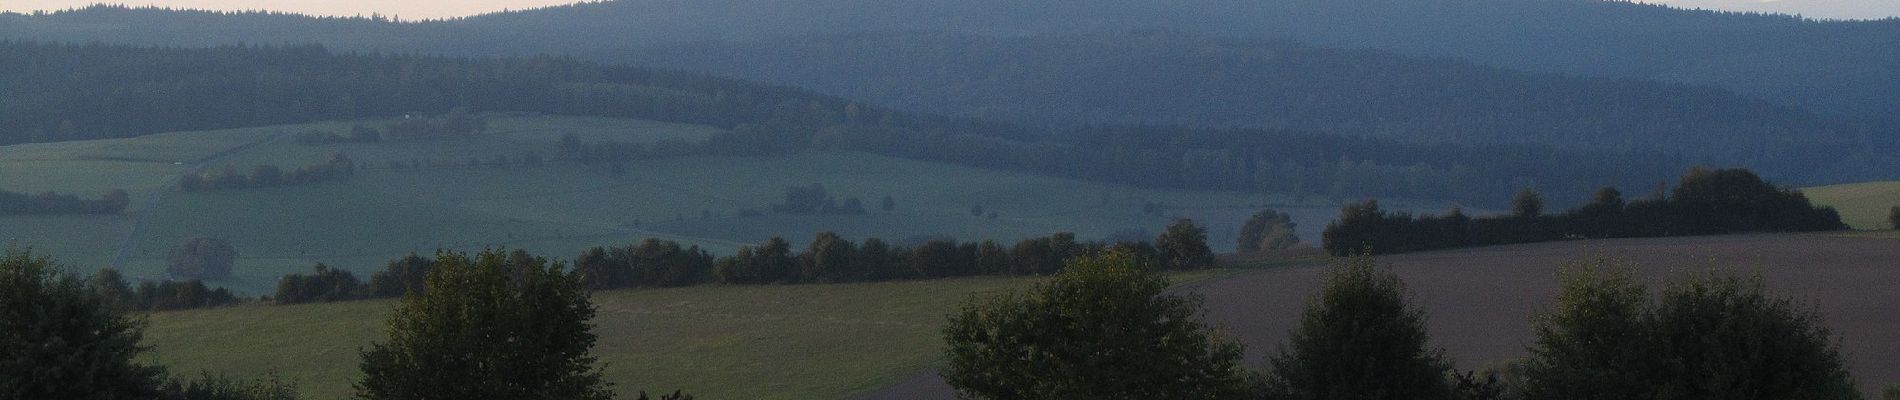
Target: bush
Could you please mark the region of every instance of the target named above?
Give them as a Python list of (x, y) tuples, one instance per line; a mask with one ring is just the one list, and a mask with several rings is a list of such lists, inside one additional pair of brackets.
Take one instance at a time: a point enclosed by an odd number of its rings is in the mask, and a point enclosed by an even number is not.
[(230, 243), (220, 239), (199, 237), (189, 239), (172, 250), (168, 258), (168, 273), (173, 276), (194, 279), (216, 280), (229, 277), (238, 252)]
[(1455, 390), (1448, 380), (1452, 370), (1442, 351), (1429, 348), (1423, 313), (1410, 304), (1408, 292), (1396, 274), (1380, 269), (1369, 255), (1335, 259), (1319, 292), (1308, 301), (1305, 312), (1282, 353), (1270, 358), (1269, 398), (1285, 399), (1451, 399)]
[(963, 397), (982, 399), (1089, 399), (1234, 398), (1246, 395), (1246, 373), (1239, 365), (1242, 347), (1217, 335), (1212, 327), (1202, 321), (1199, 296), (1168, 294), (1169, 280), (1138, 267), (1135, 260), (1124, 253), (1076, 259), (1053, 279), (1024, 292), (966, 301), (944, 329), (948, 365), (941, 374)]

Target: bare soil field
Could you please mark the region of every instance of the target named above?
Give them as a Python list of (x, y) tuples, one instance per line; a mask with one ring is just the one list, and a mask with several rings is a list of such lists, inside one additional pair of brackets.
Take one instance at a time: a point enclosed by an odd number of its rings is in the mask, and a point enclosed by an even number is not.
[[(1713, 269), (1741, 274), (1761, 273), (1772, 290), (1823, 313), (1826, 323), (1840, 339), (1841, 349), (1863, 390), (1872, 393), (1884, 385), (1900, 383), (1900, 240), (1880, 237), (1815, 234), (1761, 234), (1705, 237), (1574, 241), (1455, 250), (1389, 256), (1380, 258), (1402, 276), (1413, 293), (1415, 302), (1426, 310), (1434, 345), (1444, 348), (1460, 369), (1476, 369), (1485, 365), (1526, 355), (1533, 338), (1529, 317), (1550, 305), (1557, 289), (1556, 270), (1566, 261), (1603, 255), (1633, 261), (1656, 290), (1664, 281), (1692, 271)], [(1208, 316), (1248, 346), (1248, 362), (1259, 366), (1268, 355), (1279, 351), (1326, 267), (1317, 262), (1260, 270), (1187, 286), (1207, 297)], [(923, 375), (870, 395), (872, 399), (951, 398), (951, 390), (932, 375)]]

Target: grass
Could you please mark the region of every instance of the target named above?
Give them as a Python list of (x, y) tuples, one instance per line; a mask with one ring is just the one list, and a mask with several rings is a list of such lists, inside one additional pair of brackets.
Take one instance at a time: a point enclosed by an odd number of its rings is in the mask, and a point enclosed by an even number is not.
[(1844, 221), (1855, 229), (1868, 230), (1891, 229), (1888, 218), (1891, 207), (1900, 206), (1900, 181), (1883, 181), (1804, 188), (1800, 190), (1816, 204), (1835, 207), (1841, 214)]
[[(942, 319), (967, 297), (1027, 287), (1038, 279), (991, 277), (884, 283), (764, 286), (716, 286), (599, 292), (593, 297), (598, 309), (595, 332), (600, 337), (593, 351), (608, 378), (623, 395), (681, 389), (707, 399), (810, 399), (846, 397), (889, 385), (938, 365)], [(358, 377), (358, 350), (383, 337), (381, 331), (395, 301), (365, 301), (285, 306), (257, 305), (222, 309), (153, 313), (146, 336), (153, 358), (176, 372), (206, 371), (243, 377), (274, 373), (297, 383), (308, 399), (330, 399), (348, 396), (351, 382)], [(1230, 274), (1235, 270), (1214, 270), (1175, 275), (1178, 283), (1196, 282)]]

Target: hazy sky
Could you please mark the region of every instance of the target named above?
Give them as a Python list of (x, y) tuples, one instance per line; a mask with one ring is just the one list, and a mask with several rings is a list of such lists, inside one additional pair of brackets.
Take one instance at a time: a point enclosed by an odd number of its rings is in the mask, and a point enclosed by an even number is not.
[(1662, 4), (1686, 8), (1697, 8), (1722, 10), (1766, 12), (1797, 14), (1815, 18), (1842, 19), (1874, 19), (1892, 17), (1900, 17), (1900, 0), (1643, 0), (1644, 2)]
[[(51, 10), (71, 8), (102, 2), (135, 5), (154, 5), (178, 8), (229, 10), (264, 10), (285, 11), (309, 14), (349, 16), (376, 13), (399, 16), (405, 19), (424, 19), (463, 16), (512, 9), (520, 9), (571, 3), (577, 0), (0, 0), (0, 10), (11, 11)], [(1642, 0), (1647, 2), (1692, 8), (1789, 13), (1818, 18), (1865, 19), (1900, 17), (1900, 0)]]
[(94, 3), (123, 4), (134, 6), (152, 5), (174, 8), (221, 10), (265, 10), (336, 16), (355, 16), (376, 13), (388, 16), (399, 16), (405, 20), (442, 18), (464, 16), (507, 10), (513, 10), (575, 3), (581, 0), (0, 0), (0, 10), (22, 12), (37, 10), (56, 10), (82, 7)]

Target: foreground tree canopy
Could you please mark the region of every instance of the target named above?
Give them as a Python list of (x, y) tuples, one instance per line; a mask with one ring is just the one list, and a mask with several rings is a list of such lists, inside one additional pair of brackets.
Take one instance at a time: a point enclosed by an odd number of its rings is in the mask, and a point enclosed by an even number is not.
[(50, 260), (19, 251), (8, 251), (0, 257), (0, 399), (143, 399), (157, 397), (163, 369), (136, 362), (142, 351), (142, 321), (122, 311), (105, 296), (91, 289), (83, 279), (60, 271)]
[(390, 319), (388, 342), (377, 343), (362, 353), (362, 378), (357, 384), (358, 397), (364, 399), (611, 399), (614, 395), (589, 352), (596, 339), (590, 321), (596, 312), (578, 274), (566, 270), (565, 265), (518, 253), (489, 250), (473, 256), (449, 252), (438, 254), (426, 277), (427, 290), (406, 295)]
[(1335, 259), (1319, 292), (1310, 299), (1298, 325), (1281, 354), (1270, 358), (1269, 399), (1358, 399), (1423, 400), (1453, 398), (1453, 389), (1448, 380), (1452, 365), (1438, 349), (1430, 347), (1423, 312), (1410, 303), (1410, 295), (1398, 276), (1377, 266), (1369, 255)]
[(1837, 348), (1838, 344), (1817, 313), (1799, 308), (1788, 299), (1770, 295), (1761, 277), (1745, 278), (1708, 272), (1692, 274), (1666, 285), (1653, 301), (1648, 289), (1634, 279), (1629, 264), (1601, 258), (1566, 265), (1561, 278), (1563, 284), (1556, 307), (1533, 320), (1538, 337), (1525, 370), (1526, 397), (1538, 399), (1606, 399), (1629, 398), (1662, 399), (1857, 399), (1861, 398)]
[(1243, 348), (1219, 335), (1202, 320), (1198, 296), (1166, 294), (1170, 281), (1144, 269), (1128, 254), (1112, 253), (1103, 256), (1078, 258), (1053, 279), (1025, 292), (968, 301), (953, 315), (944, 331), (948, 347), (948, 365), (941, 374), (963, 397), (979, 399), (1090, 399), (1235, 398), (1247, 392), (1245, 371), (1239, 364)]

